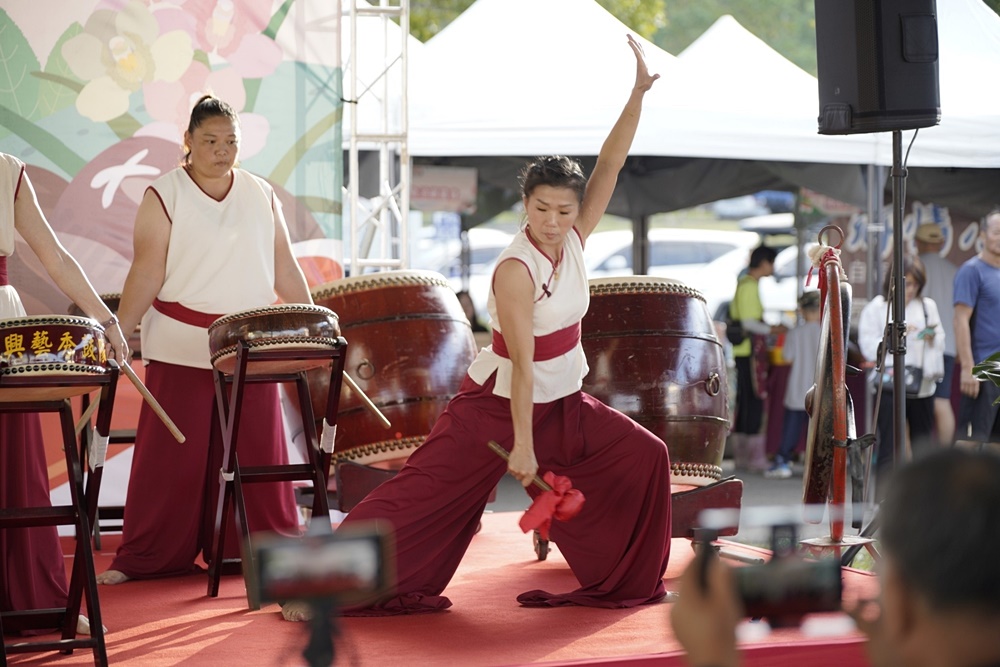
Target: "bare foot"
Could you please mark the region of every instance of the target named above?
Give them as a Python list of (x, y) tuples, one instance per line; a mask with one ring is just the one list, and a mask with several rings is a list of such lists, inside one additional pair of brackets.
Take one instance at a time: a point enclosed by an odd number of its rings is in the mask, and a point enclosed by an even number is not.
[(302, 601), (289, 601), (282, 606), (281, 611), (284, 620), (294, 622), (303, 622), (311, 620), (313, 611), (310, 605)]
[[(76, 630), (78, 635), (91, 636), (91, 628), (89, 620), (87, 617), (81, 614), (78, 618), (77, 628)], [(106, 634), (108, 631), (106, 627), (102, 625), (103, 632)]]
[(131, 579), (129, 577), (120, 571), (110, 569), (96, 576), (96, 583), (103, 585), (115, 585), (123, 583)]

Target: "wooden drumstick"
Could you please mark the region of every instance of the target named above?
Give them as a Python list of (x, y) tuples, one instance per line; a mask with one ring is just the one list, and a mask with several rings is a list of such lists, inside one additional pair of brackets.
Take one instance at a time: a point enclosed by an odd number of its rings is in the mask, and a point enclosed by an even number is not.
[(160, 419), (179, 443), (183, 443), (186, 439), (142, 382), (128, 363), (119, 366), (140, 393), (146, 402)]
[(80, 418), (75, 427), (75, 434), (79, 435), (85, 426), (89, 421), (91, 417), (96, 410), (100, 403), (100, 394), (98, 394), (95, 399), (83, 413)]
[[(509, 453), (493, 440), (488, 441), (489, 448), (499, 455), (504, 461), (509, 461)], [(551, 491), (552, 487), (536, 474), (533, 478), (532, 483), (536, 486), (544, 491)]]
[(355, 382), (345, 370), (342, 375), (353, 391), (357, 393), (365, 404), (379, 419), (386, 429), (391, 428), (391, 423), (379, 409)]

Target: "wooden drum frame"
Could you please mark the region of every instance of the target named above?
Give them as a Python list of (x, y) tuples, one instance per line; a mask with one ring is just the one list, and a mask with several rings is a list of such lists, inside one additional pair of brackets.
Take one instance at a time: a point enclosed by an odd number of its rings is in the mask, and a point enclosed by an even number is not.
[[(109, 372), (108, 355), (109, 346), (103, 329), (97, 321), (89, 318), (64, 315), (42, 315), (29, 317), (0, 320), (0, 378), (17, 380), (17, 387), (0, 387), (0, 402), (22, 402), (59, 400), (88, 393), (98, 387), (99, 383), (90, 384), (85, 381), (88, 376), (100, 377)], [(60, 377), (73, 378), (72, 382), (60, 384)]]
[[(392, 424), (388, 429), (372, 416), (362, 397), (348, 383), (342, 388), (333, 460), (398, 469), (413, 450), (421, 445), (442, 411), (457, 392), (477, 352), (471, 328), (453, 288), (442, 275), (432, 271), (398, 270), (350, 277), (317, 286), (312, 291), (313, 300), (340, 313), (344, 335), (348, 342), (345, 372)], [(312, 370), (308, 375), (314, 413), (322, 415), (329, 390), (329, 377)]]
[(721, 465), (730, 424), (729, 416), (727, 370), (724, 352), (702, 294), (678, 281), (648, 276), (590, 279), (590, 307), (582, 322), (582, 343), (591, 368), (583, 383), (583, 390), (634, 419), (663, 440), (671, 454), (671, 483), (704, 487), (722, 479)]

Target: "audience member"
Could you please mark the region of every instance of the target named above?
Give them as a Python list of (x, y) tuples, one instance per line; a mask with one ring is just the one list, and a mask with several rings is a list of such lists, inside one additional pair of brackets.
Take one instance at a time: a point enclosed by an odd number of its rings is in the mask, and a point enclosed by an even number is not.
[(938, 308), (940, 319), (945, 332), (944, 363), (944, 375), (938, 383), (934, 396), (934, 415), (938, 441), (945, 444), (953, 442), (955, 430), (955, 416), (951, 399), (951, 389), (956, 353), (953, 298), (954, 294), (954, 279), (958, 268), (941, 254), (945, 239), (941, 225), (932, 222), (921, 224), (915, 233), (915, 244), (919, 258), (924, 266), (926, 277), (924, 295), (934, 301)]
[[(916, 257), (904, 255), (903, 264), (905, 299), (905, 311), (902, 318), (906, 324), (906, 342), (905, 365), (909, 367), (921, 369), (922, 378), (916, 391), (912, 394), (908, 392), (905, 401), (905, 419), (908, 426), (909, 442), (914, 453), (933, 446), (934, 407), (933, 402), (937, 381), (943, 373), (944, 330), (935, 303), (931, 299), (921, 296), (926, 280), (922, 265)], [(888, 348), (890, 339), (885, 336), (887, 317), (890, 324), (893, 319), (888, 313), (893, 298), (891, 293), (892, 271), (886, 271), (884, 294), (874, 297), (861, 311), (858, 327), (858, 344), (865, 358), (871, 362), (879, 361), (880, 345), (886, 350), (883, 362), (884, 373), (881, 382), (882, 398), (879, 402), (876, 433), (878, 444), (877, 468), (880, 477), (894, 462), (893, 412), (894, 404), (891, 392), (895, 389), (891, 372), (895, 361)], [(879, 380), (875, 377), (874, 390), (879, 388)]]
[[(1000, 571), (993, 560), (1000, 547), (1000, 458), (991, 453), (949, 448), (936, 451), (895, 471), (881, 509), (879, 580), (882, 587), (877, 601), (863, 601), (847, 609), (866, 638), (872, 667), (1000, 667)], [(687, 652), (689, 664), (695, 667), (736, 667), (740, 663), (734, 630), (743, 614), (730, 568), (714, 557), (707, 560), (708, 572), (702, 577), (699, 558), (694, 560), (681, 577), (678, 602), (671, 609), (671, 622), (677, 638)]]
[(1000, 442), (1000, 431), (997, 426), (997, 400), (1000, 396), (1000, 388), (989, 382), (980, 383), (972, 374), (972, 366), (1000, 350), (1000, 209), (986, 216), (980, 229), (981, 251), (962, 265), (956, 274), (954, 286), (954, 327), (956, 340), (957, 360), (960, 366), (960, 386), (962, 395), (956, 427), (956, 439), (986, 442)]
[(791, 464), (796, 446), (802, 437), (808, 425), (808, 414), (805, 409), (805, 396), (815, 381), (815, 371), (821, 334), (820, 313), (820, 291), (810, 290), (803, 293), (797, 301), (802, 322), (787, 332), (782, 349), (782, 360), (791, 366), (784, 396), (784, 417), (781, 444), (772, 466), (764, 475), (769, 478), (785, 479), (792, 476)]
[(784, 325), (770, 325), (763, 321), (763, 308), (759, 293), (759, 279), (773, 274), (776, 252), (773, 248), (761, 245), (752, 251), (746, 273), (740, 277), (730, 308), (730, 317), (741, 322), (743, 329), (748, 335), (742, 342), (733, 346), (732, 351), (736, 366), (737, 386), (734, 426), (730, 435), (736, 468), (741, 471), (764, 472), (768, 467), (766, 452), (766, 435), (763, 431), (764, 401), (766, 394), (766, 371), (768, 363), (767, 336), (786, 332)]

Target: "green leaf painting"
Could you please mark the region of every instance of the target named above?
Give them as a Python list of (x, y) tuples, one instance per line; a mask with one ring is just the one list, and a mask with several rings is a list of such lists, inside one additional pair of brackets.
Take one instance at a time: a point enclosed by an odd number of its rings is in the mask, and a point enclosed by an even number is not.
[(38, 102), (42, 115), (50, 115), (64, 108), (73, 105), (82, 85), (73, 75), (62, 53), (62, 44), (83, 30), (79, 23), (75, 23), (67, 28), (56, 43), (49, 56), (43, 74), (32, 73), (41, 79), (38, 95)]
[[(0, 9), (0, 105), (21, 118), (29, 120), (37, 119), (41, 115), (38, 102), (39, 80), (30, 74), (40, 69), (37, 58), (21, 30), (3, 9)], [(4, 127), (4, 131), (0, 138), (9, 134), (8, 128)]]

